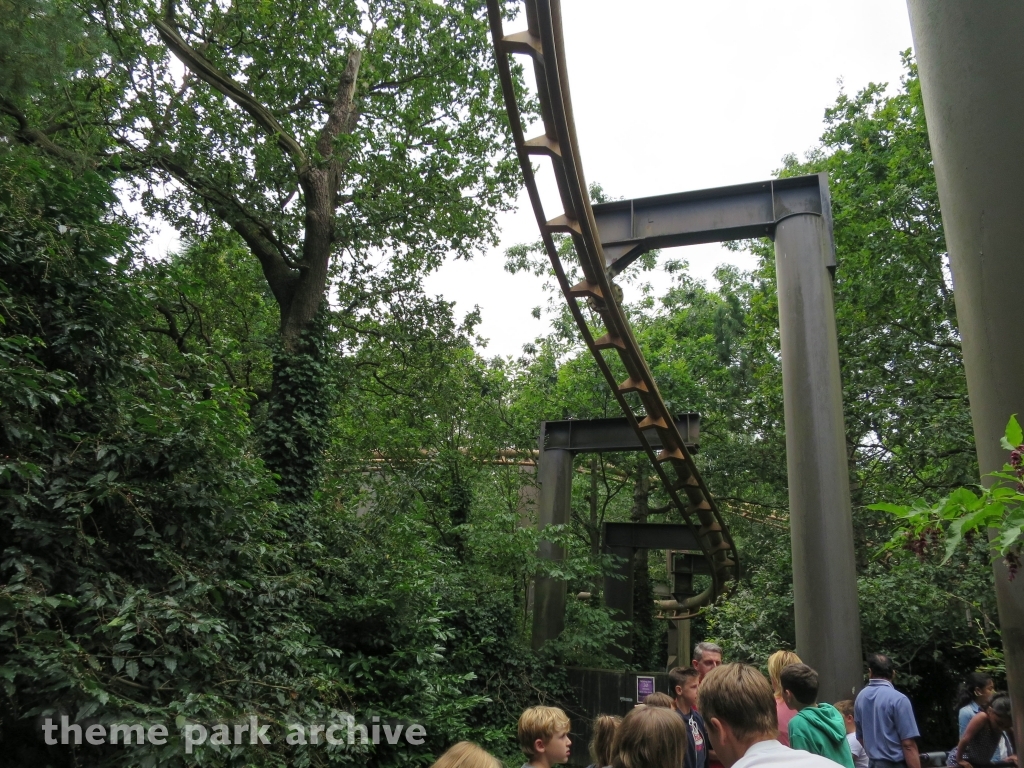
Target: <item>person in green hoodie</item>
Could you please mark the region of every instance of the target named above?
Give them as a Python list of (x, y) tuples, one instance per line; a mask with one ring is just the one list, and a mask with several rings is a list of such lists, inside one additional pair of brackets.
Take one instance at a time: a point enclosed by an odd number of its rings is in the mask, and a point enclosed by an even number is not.
[(780, 676), (780, 685), (785, 703), (798, 712), (789, 722), (788, 730), (791, 748), (816, 754), (831, 760), (847, 768), (854, 768), (854, 761), (848, 741), (844, 719), (841, 713), (830, 704), (817, 704), (818, 684), (818, 674), (806, 664), (791, 664), (782, 669)]

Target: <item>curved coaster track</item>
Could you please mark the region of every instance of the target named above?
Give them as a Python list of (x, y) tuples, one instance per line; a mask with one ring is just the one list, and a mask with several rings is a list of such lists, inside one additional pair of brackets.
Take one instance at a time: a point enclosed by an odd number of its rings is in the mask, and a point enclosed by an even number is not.
[[(488, 0), (488, 14), (502, 90), (518, 157), (542, 239), (556, 277), (584, 341), (654, 467), (674, 507), (695, 532), (711, 573), (711, 584), (705, 591), (680, 603), (675, 619), (691, 618), (700, 607), (714, 602), (738, 576), (738, 552), (715, 502), (699, 472), (666, 405), (621, 306), (621, 291), (609, 275), (590, 200), (578, 148), (565, 61), (559, 0), (525, 0), (527, 30), (505, 35), (499, 0)], [(529, 55), (533, 60), (543, 128), (541, 135), (527, 139), (524, 134), (509, 57), (514, 54)], [(564, 211), (551, 219), (544, 213), (531, 160), (535, 156), (550, 157)], [(584, 280), (571, 286), (554, 238), (555, 234), (569, 234)], [(591, 328), (580, 305), (584, 299), (600, 318), (605, 330), (599, 337)], [(626, 381), (618, 381), (607, 355), (617, 355), (627, 373)], [(656, 452), (647, 436), (655, 429), (663, 449)]]

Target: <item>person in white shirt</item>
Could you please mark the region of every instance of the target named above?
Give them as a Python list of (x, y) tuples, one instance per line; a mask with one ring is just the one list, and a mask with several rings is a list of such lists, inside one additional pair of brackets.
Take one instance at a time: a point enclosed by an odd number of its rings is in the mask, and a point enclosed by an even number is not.
[(857, 738), (856, 733), (854, 705), (854, 700), (845, 700), (834, 703), (835, 708), (843, 715), (847, 733), (847, 738), (854, 760), (855, 768), (869, 768), (869, 759), (866, 751), (863, 746)]
[(778, 741), (778, 725), (776, 705), (771, 684), (755, 667), (740, 663), (730, 663), (718, 667), (708, 672), (700, 685), (698, 710), (704, 720), (710, 740), (724, 768), (758, 768), (764, 767), (793, 768), (836, 768), (836, 764), (826, 758), (805, 751), (789, 749)]

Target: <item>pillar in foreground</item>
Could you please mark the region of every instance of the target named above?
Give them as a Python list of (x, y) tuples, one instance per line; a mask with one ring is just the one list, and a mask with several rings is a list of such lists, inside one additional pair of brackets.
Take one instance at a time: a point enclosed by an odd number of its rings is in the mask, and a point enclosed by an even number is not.
[(828, 267), (832, 245), (824, 217), (807, 213), (784, 218), (776, 227), (775, 240), (789, 489), (797, 651), (805, 663), (819, 671), (821, 701), (830, 702), (850, 698), (863, 681), (862, 659), (853, 534), (841, 382), (831, 276)]
[[(909, 0), (908, 4), (951, 271), (980, 472), (983, 476), (1002, 467), (1009, 457), (998, 442), (1010, 415), (1024, 416), (1024, 327), (1021, 322), (1021, 307), (1024, 302), (1024, 47), (1024, 3), (1003, 0), (969, 4), (950, 0)], [(1011, 582), (1001, 560), (994, 565), (995, 588), (1016, 734), (1024, 734), (1024, 573)]]
[[(545, 450), (542, 443), (537, 468), (539, 489), (538, 510), (538, 527), (541, 532), (550, 525), (564, 525), (569, 523), (570, 517), (573, 459), (572, 451), (559, 449)], [(564, 629), (566, 594), (566, 582), (541, 575), (535, 580), (532, 641), (532, 647), (536, 650), (541, 648), (544, 643), (557, 637)], [(564, 559), (564, 549), (549, 541), (541, 539), (538, 556), (543, 560), (560, 561)]]

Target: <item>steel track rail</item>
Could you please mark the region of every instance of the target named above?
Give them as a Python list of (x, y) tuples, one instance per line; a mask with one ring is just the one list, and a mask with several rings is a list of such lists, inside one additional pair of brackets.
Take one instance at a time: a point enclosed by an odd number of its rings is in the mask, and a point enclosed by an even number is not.
[[(654, 467), (665, 490), (683, 519), (695, 530), (705, 557), (711, 565), (712, 581), (710, 588), (680, 604), (680, 611), (671, 619), (691, 618), (699, 608), (716, 600), (738, 578), (739, 556), (722, 516), (684, 443), (642, 353), (620, 303), (621, 293), (604, 267), (605, 261), (579, 154), (565, 62), (559, 0), (525, 0), (527, 30), (505, 36), (499, 0), (488, 0), (488, 14), (502, 91), (517, 154), (541, 236), (557, 280), (582, 337)], [(510, 62), (512, 54), (526, 54), (533, 60), (544, 133), (529, 139), (525, 138)], [(551, 159), (564, 212), (555, 218), (547, 218), (540, 198), (531, 158), (540, 154)], [(570, 235), (584, 279), (574, 286), (569, 281), (553, 235), (561, 233)], [(596, 339), (579, 303), (585, 298), (601, 319), (605, 332)], [(616, 353), (628, 376), (620, 383), (604, 354)], [(656, 428), (664, 449), (657, 453), (644, 433)]]

